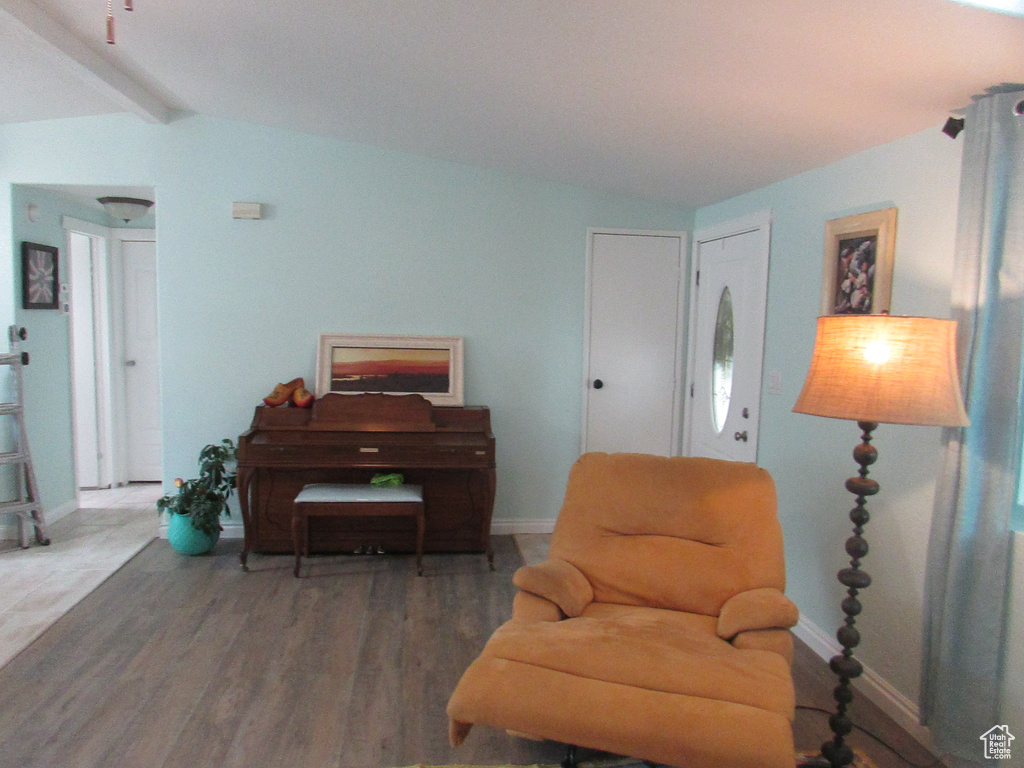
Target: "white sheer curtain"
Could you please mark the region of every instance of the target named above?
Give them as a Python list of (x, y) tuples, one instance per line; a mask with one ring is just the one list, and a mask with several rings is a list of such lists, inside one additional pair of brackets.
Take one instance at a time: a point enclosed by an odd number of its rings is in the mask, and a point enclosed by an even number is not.
[(982, 96), (969, 108), (966, 117), (953, 294), (953, 316), (959, 323), (959, 349), (970, 428), (947, 430), (945, 471), (937, 492), (929, 549), (924, 629), (922, 720), (928, 726), (940, 751), (954, 758), (953, 765), (984, 765), (981, 735), (1001, 722), (999, 698), (1005, 653), (1012, 550), (1011, 514), (1016, 499), (1022, 441), (1022, 370), (1024, 333), (1024, 90)]

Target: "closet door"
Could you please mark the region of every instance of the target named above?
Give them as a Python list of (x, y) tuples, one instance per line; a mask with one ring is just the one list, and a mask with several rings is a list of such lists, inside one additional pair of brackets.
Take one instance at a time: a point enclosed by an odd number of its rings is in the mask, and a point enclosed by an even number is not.
[(680, 288), (686, 249), (684, 234), (595, 232), (591, 236), (588, 264), (583, 440), (582, 451), (631, 452), (667, 455), (678, 454), (682, 348), (681, 337), (682, 298)]
[(124, 321), (127, 452), (127, 472), (129, 481), (161, 481), (162, 459), (162, 429), (160, 409), (159, 356), (157, 313), (156, 245), (153, 241), (124, 241), (122, 250), (124, 270)]

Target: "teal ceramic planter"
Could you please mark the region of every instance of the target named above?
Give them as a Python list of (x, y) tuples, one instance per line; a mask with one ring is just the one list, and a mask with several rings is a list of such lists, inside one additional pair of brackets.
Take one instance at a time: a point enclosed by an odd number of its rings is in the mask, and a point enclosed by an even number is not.
[(170, 514), (168, 525), (168, 539), (170, 544), (175, 551), (184, 555), (199, 555), (210, 551), (219, 539), (220, 531), (211, 536), (193, 527), (189, 518), (184, 515)]

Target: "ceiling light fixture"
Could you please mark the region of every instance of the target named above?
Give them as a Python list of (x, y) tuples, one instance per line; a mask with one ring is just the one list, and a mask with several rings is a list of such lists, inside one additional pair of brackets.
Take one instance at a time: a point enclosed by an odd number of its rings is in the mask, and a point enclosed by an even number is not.
[[(115, 26), (112, 8), (112, 0), (107, 0), (107, 15), (106, 19), (107, 41), (108, 45), (114, 45), (116, 41), (115, 38)], [(124, 0), (123, 9), (130, 12), (134, 10), (133, 5), (133, 0)]]
[(148, 213), (155, 202), (145, 199), (122, 197), (102, 197), (97, 199), (104, 207), (107, 212), (111, 217), (123, 220), (126, 223), (144, 216)]

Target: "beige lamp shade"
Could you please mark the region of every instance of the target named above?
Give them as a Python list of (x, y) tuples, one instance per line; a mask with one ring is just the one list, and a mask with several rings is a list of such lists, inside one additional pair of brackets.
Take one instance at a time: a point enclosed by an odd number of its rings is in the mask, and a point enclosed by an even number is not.
[(969, 420), (962, 403), (956, 358), (956, 321), (942, 319), (880, 315), (832, 315), (819, 318), (812, 360), (803, 389), (793, 410), (800, 413), (868, 422), (941, 426), (967, 426)]

